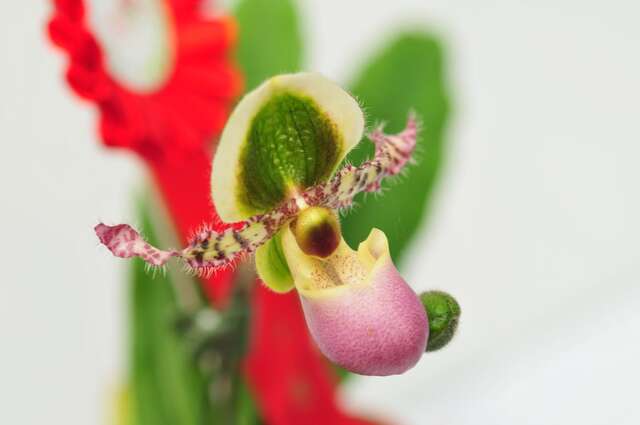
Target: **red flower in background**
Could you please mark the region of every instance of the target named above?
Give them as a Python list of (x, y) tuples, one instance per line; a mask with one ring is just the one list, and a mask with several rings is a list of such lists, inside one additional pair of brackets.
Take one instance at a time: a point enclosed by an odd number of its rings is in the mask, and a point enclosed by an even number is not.
[[(98, 108), (101, 138), (107, 146), (131, 149), (138, 154), (151, 170), (183, 243), (202, 223), (211, 223), (218, 230), (223, 227), (210, 200), (210, 171), (214, 139), (222, 130), (233, 101), (241, 92), (241, 78), (228, 57), (236, 35), (233, 22), (227, 18), (205, 19), (200, 12), (201, 0), (166, 0), (164, 10), (170, 26), (168, 32), (171, 62), (166, 74), (152, 89), (136, 89), (115, 76), (109, 66), (107, 54), (91, 28), (83, 0), (54, 0), (55, 10), (49, 25), (49, 34), (52, 41), (68, 53), (69, 61), (66, 77), (70, 85), (78, 95), (96, 104)], [(246, 363), (246, 370), (262, 413), (268, 423), (276, 425), (325, 424), (362, 424), (367, 423), (345, 415), (335, 403), (335, 379), (330, 369), (309, 338), (297, 296), (294, 292), (284, 295), (272, 294), (260, 283), (255, 290), (252, 338)], [(206, 291), (217, 304), (224, 303), (234, 276), (230, 269), (225, 269), (204, 280)], [(126, 8), (131, 0), (122, 0), (121, 7)]]
[[(68, 82), (78, 95), (95, 103), (99, 110), (100, 133), (104, 143), (109, 146), (131, 149), (144, 159), (155, 178), (183, 242), (203, 223), (219, 224), (210, 200), (209, 187), (212, 141), (223, 127), (233, 100), (241, 92), (241, 82), (239, 74), (228, 59), (228, 53), (233, 43), (235, 34), (233, 23), (228, 19), (205, 20), (198, 11), (199, 0), (171, 0), (167, 2), (167, 14), (172, 26), (173, 63), (161, 85), (152, 91), (141, 92), (133, 90), (114, 77), (108, 68), (104, 51), (90, 27), (83, 0), (54, 0), (55, 10), (49, 25), (49, 33), (52, 41), (67, 52), (70, 61), (66, 74)], [(231, 270), (223, 270), (207, 281), (206, 287), (220, 300), (228, 291), (232, 277)]]
[[(158, 160), (206, 147), (224, 126), (232, 100), (240, 93), (241, 85), (239, 75), (228, 59), (228, 53), (234, 41), (235, 30), (232, 20), (222, 18), (205, 20), (199, 13), (197, 0), (167, 0), (167, 17), (173, 30), (166, 33), (171, 51), (164, 54), (172, 57), (170, 69), (158, 88), (154, 90), (133, 90), (114, 77), (107, 67), (108, 60), (103, 49), (89, 28), (84, 3), (80, 0), (55, 0), (56, 10), (49, 27), (51, 39), (68, 53), (70, 62), (66, 77), (69, 83), (79, 95), (96, 103), (100, 111), (100, 129), (103, 140), (108, 145), (132, 149), (149, 159)], [(130, 1), (120, 0), (124, 15)]]

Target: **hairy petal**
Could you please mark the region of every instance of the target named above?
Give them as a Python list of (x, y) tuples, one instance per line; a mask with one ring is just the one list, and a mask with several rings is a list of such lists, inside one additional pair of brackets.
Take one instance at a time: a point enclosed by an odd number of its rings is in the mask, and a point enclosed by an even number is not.
[(380, 126), (368, 135), (375, 145), (375, 157), (357, 167), (350, 165), (343, 167), (329, 182), (315, 186), (305, 191), (302, 195), (309, 205), (325, 206), (330, 208), (337, 209), (350, 206), (355, 196), (361, 192), (375, 192), (379, 190), (381, 181), (386, 177), (397, 175), (411, 159), (415, 149), (418, 130), (417, 120), (413, 112), (408, 119), (406, 127), (401, 133), (394, 135), (386, 135)]
[(163, 265), (173, 256), (182, 258), (189, 267), (199, 272), (206, 272), (212, 269), (228, 265), (243, 255), (250, 254), (273, 237), (281, 227), (307, 206), (321, 206), (337, 209), (350, 205), (355, 195), (363, 191), (373, 192), (379, 189), (383, 178), (398, 174), (410, 160), (416, 145), (417, 123), (415, 116), (411, 114), (404, 130), (396, 135), (385, 135), (380, 127), (368, 135), (376, 147), (374, 158), (357, 167), (349, 165), (344, 167), (327, 182), (313, 187), (303, 192), (295, 198), (285, 201), (278, 207), (268, 213), (256, 215), (223, 231), (201, 230), (191, 239), (188, 247), (180, 251), (174, 250), (163, 251), (150, 245), (129, 225), (108, 226), (101, 223), (94, 229), (102, 242), (116, 257), (127, 258), (138, 256), (142, 258), (148, 263), (155, 266)]
[(239, 228), (229, 228), (223, 232), (207, 231), (199, 232), (188, 247), (181, 252), (181, 256), (192, 269), (219, 267), (226, 265), (242, 255), (251, 253), (272, 238), (281, 227), (285, 223), (299, 212), (299, 207), (292, 199), (269, 213), (254, 216), (239, 224)]
[(162, 266), (172, 257), (180, 257), (187, 266), (199, 272), (205, 272), (212, 269), (228, 265), (241, 255), (251, 253), (275, 235), (279, 228), (299, 211), (299, 206), (292, 200), (283, 204), (276, 209), (266, 214), (254, 216), (249, 219), (223, 231), (214, 231), (205, 229), (196, 233), (186, 248), (180, 251), (174, 250), (161, 250), (150, 245), (130, 226), (126, 224), (111, 226), (100, 223), (94, 229), (102, 244), (106, 246), (115, 256), (122, 258), (140, 257), (152, 266)]

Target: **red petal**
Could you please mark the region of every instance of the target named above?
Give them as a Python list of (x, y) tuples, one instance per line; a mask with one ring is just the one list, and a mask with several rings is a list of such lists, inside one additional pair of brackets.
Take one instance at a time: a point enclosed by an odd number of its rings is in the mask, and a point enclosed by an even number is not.
[(59, 14), (64, 16), (72, 20), (80, 21), (84, 18), (85, 8), (82, 0), (54, 0), (54, 4), (56, 9)]
[[(55, 11), (48, 28), (51, 40), (57, 45), (67, 51), (70, 60), (67, 78), (74, 91), (85, 99), (99, 101), (101, 113), (101, 130), (107, 144), (114, 146), (128, 147), (139, 153), (168, 158), (179, 157), (195, 149), (208, 149), (212, 137), (221, 130), (228, 111), (228, 105), (240, 92), (239, 74), (229, 59), (229, 50), (235, 37), (235, 29), (228, 18), (204, 19), (199, 12), (200, 0), (168, 0), (175, 25), (175, 66), (165, 85), (152, 93), (135, 93), (118, 83), (105, 66), (102, 50), (84, 18), (84, 3), (80, 0), (54, 0)], [(182, 96), (203, 97), (210, 107), (206, 110), (192, 109), (191, 105), (178, 102)]]

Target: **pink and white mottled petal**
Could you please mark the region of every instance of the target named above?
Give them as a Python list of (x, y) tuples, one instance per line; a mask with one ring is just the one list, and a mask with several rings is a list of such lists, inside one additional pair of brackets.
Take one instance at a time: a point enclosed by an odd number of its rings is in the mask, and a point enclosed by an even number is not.
[(116, 257), (124, 258), (139, 257), (151, 265), (156, 266), (163, 266), (171, 257), (180, 255), (175, 251), (164, 251), (154, 247), (147, 243), (136, 230), (126, 224), (122, 224), (111, 226), (100, 223), (94, 229), (102, 244), (106, 246)]

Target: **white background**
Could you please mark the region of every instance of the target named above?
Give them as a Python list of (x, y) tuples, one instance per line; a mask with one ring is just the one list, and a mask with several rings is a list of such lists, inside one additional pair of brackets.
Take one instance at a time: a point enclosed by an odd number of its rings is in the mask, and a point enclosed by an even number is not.
[[(403, 22), (428, 27), (446, 38), (455, 116), (450, 127), (447, 166), (437, 192), (437, 202), (426, 231), (418, 236), (404, 275), (419, 290), (437, 287), (455, 294), (463, 307), (463, 321), (455, 343), (443, 352), (426, 356), (414, 370), (397, 378), (358, 378), (344, 389), (344, 402), (352, 409), (381, 415), (403, 424), (582, 424), (640, 424), (640, 330), (640, 166), (640, 8), (636, 1), (540, 1), (305, 0), (309, 42), (311, 67), (339, 81), (348, 80), (359, 60)], [(143, 177), (139, 164), (127, 155), (104, 151), (95, 140), (95, 111), (72, 96), (61, 78), (65, 59), (47, 43), (43, 28), (50, 9), (46, 2), (4, 1), (0, 3), (0, 264), (0, 424), (106, 424), (110, 400), (124, 377), (124, 265), (98, 247), (91, 230), (97, 220), (136, 222), (131, 207), (132, 191)]]

